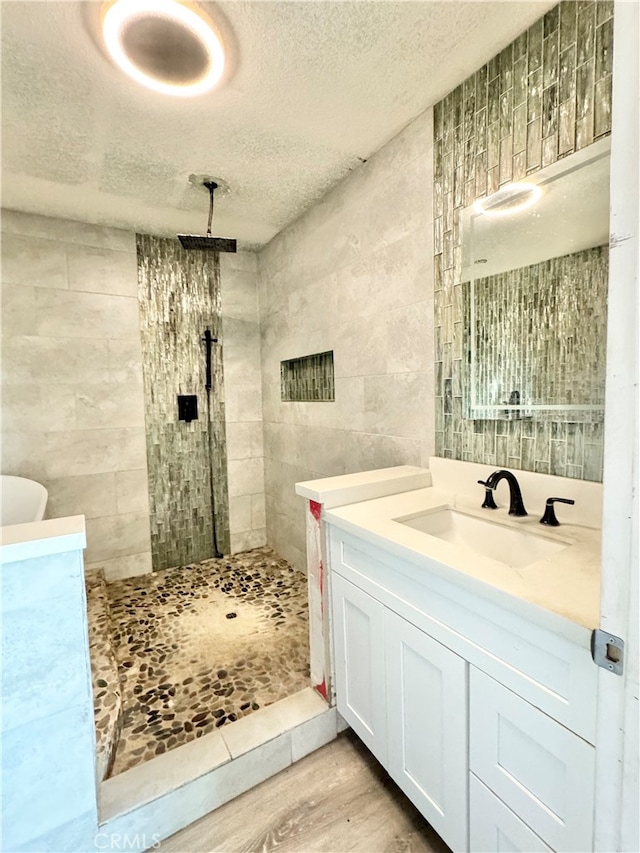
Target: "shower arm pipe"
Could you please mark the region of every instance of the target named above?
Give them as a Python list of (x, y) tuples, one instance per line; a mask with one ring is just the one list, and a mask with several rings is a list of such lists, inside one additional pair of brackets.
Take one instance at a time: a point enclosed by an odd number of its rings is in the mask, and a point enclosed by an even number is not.
[(212, 225), (214, 205), (214, 192), (218, 185), (215, 181), (205, 181), (204, 185), (209, 191), (210, 195), (209, 210), (207, 232), (207, 236), (210, 237), (212, 236)]

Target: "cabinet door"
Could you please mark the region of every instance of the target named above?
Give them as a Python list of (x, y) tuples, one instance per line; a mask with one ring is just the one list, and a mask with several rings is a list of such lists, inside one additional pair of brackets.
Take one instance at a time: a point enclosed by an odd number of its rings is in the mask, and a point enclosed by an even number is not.
[(389, 749), (389, 773), (438, 833), (454, 851), (468, 850), (467, 815), (467, 706), (466, 661), (390, 611), (386, 611), (385, 616)]
[(332, 606), (337, 709), (340, 713), (383, 765), (387, 764), (386, 701), (384, 661), (384, 606), (337, 574), (332, 573)]
[(475, 853), (551, 853), (551, 849), (502, 802), (472, 774), (470, 774), (470, 849)]
[(536, 708), (471, 666), (470, 679), (470, 769), (538, 835), (555, 851), (592, 851), (594, 804), (593, 800), (595, 755), (593, 747)]

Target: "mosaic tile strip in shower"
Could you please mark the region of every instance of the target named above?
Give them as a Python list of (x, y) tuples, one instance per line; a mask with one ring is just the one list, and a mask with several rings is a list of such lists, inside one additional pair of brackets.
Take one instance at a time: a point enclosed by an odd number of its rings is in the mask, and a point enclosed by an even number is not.
[[(205, 349), (202, 337), (207, 328), (219, 339), (221, 331), (220, 276), (218, 254), (198, 251), (185, 251), (176, 240), (137, 235), (138, 269), (147, 448), (151, 517), (151, 537), (153, 568), (159, 570), (205, 559), (214, 556), (210, 474), (210, 462), (212, 458), (216, 530), (219, 550), (229, 553), (229, 535), (222, 346), (217, 344), (212, 347), (212, 384), (209, 413), (205, 388)], [(178, 419), (177, 395), (197, 394), (199, 418), (188, 423)]]
[(281, 401), (335, 401), (334, 376), (334, 365), (333, 350), (281, 362)]
[(561, 2), (434, 107), (434, 322), (436, 390), (435, 409), (436, 453), (441, 456), (593, 480), (602, 480), (603, 424), (541, 420), (503, 421), (465, 419), (463, 408), (463, 349), (465, 304), (461, 277), (462, 257), (460, 219), (462, 209), (507, 182), (520, 179), (610, 133), (612, 61), (613, 5), (609, 0), (569, 2)]
[[(475, 410), (483, 410), (482, 418), (505, 419), (526, 413), (528, 406), (557, 407), (567, 406), (578, 407), (578, 411), (546, 412), (549, 418), (576, 422), (601, 420), (604, 403), (605, 379), (605, 354), (601, 346), (606, 339), (606, 302), (608, 267), (608, 247), (602, 246), (547, 260), (537, 264), (474, 280), (472, 297), (469, 284), (464, 287), (465, 298), (473, 300), (474, 321), (473, 348), (475, 356), (473, 370), (468, 385)], [(520, 405), (524, 409), (489, 411), (502, 404)], [(465, 341), (470, 340), (471, 326), (465, 322)]]

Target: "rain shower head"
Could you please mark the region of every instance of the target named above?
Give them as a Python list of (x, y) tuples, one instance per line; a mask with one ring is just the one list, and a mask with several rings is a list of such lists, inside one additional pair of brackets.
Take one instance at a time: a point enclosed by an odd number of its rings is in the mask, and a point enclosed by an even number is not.
[(205, 236), (201, 235), (177, 235), (184, 249), (191, 250), (205, 250), (217, 252), (228, 252), (237, 253), (237, 248), (236, 239), (214, 237), (210, 235)]
[(211, 231), (213, 214), (214, 192), (218, 185), (215, 181), (206, 181), (202, 184), (209, 190), (210, 195), (209, 214), (207, 232), (206, 236), (202, 235), (176, 235), (185, 250), (203, 250), (208, 251), (237, 253), (237, 243), (235, 239), (216, 237), (212, 236)]

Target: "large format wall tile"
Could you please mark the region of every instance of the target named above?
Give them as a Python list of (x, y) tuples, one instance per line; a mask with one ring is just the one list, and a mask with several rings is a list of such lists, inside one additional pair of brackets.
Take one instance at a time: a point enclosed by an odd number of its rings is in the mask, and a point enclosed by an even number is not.
[(108, 345), (108, 382), (135, 383), (142, 387), (142, 350), (139, 334), (135, 339), (127, 340), (109, 340)]
[[(140, 516), (149, 513), (137, 269), (135, 235), (100, 227), (7, 211), (3, 215), (3, 472), (29, 476), (44, 483), (50, 491), (49, 515), (84, 514), (91, 520), (89, 539), (91, 568), (103, 567), (108, 578), (120, 578), (150, 571), (150, 540)], [(234, 459), (252, 460), (258, 478), (243, 476), (232, 487), (247, 500), (246, 516), (239, 517), (237, 532), (231, 519), (231, 532), (252, 535), (234, 539), (232, 550), (265, 544), (260, 352), (260, 340), (257, 305), (257, 258), (249, 252), (219, 258), (222, 272), (222, 322), (220, 352), (232, 391), (225, 421)], [(224, 492), (228, 487), (225, 473), (220, 479), (222, 517), (226, 516)], [(119, 541), (106, 548), (101, 540), (117, 530)], [(217, 439), (219, 444), (224, 414), (219, 413)], [(202, 543), (211, 541), (202, 530), (197, 532)], [(175, 496), (175, 489), (167, 487), (166, 495)]]
[(264, 487), (263, 459), (259, 458), (248, 458), (239, 460), (229, 460), (229, 494), (235, 496), (257, 494), (263, 493)]
[(130, 252), (119, 252), (108, 249), (70, 246), (67, 250), (67, 264), (70, 289), (97, 293), (127, 296), (135, 299), (137, 295), (137, 271), (135, 255)]
[(222, 309), (225, 319), (239, 319), (255, 323), (258, 308), (255, 270), (250, 271), (236, 270), (228, 270), (226, 274), (233, 277), (233, 287), (222, 288)]
[(229, 422), (260, 422), (262, 418), (261, 391), (259, 384), (241, 384), (231, 385), (225, 389), (226, 393), (228, 412), (228, 418)]
[(49, 477), (58, 477), (109, 472), (145, 469), (144, 432), (139, 428), (120, 428), (118, 429), (93, 429), (46, 433), (41, 451), (44, 469)]
[[(29, 314), (30, 329), (28, 334), (24, 334), (20, 324), (11, 324), (11, 316), (3, 312), (4, 337), (2, 346), (3, 356), (3, 377), (6, 383), (23, 385), (36, 382), (43, 385), (62, 384), (71, 385), (84, 383), (99, 385), (110, 380), (109, 361), (110, 343), (107, 339), (91, 338), (66, 338), (61, 336), (37, 337), (33, 328), (33, 314)], [(24, 317), (29, 312), (30, 306), (29, 302), (20, 302)], [(15, 288), (19, 292), (25, 288)]]
[(85, 556), (87, 563), (95, 564), (101, 561), (134, 554), (143, 553), (148, 549), (149, 541), (149, 530), (148, 513), (121, 513), (117, 515), (90, 519), (86, 520), (87, 534), (87, 547)]
[[(26, 335), (33, 334), (33, 320), (35, 313), (35, 288), (30, 286), (17, 286), (9, 284), (3, 275), (1, 292), (2, 300), (2, 315), (4, 328), (11, 329), (12, 335)], [(4, 251), (4, 235), (2, 247)]]
[[(101, 473), (48, 479), (49, 497), (47, 510), (50, 517), (62, 517), (83, 514), (87, 519), (100, 517), (105, 515), (113, 516), (118, 513), (116, 485), (116, 474), (112, 472)], [(134, 472), (139, 480), (146, 479), (146, 472), (142, 471)]]
[(610, 133), (613, 6), (612, 1), (580, 2), (566, 0), (555, 7), (434, 107), (434, 245), (435, 281), (436, 453), (441, 456), (592, 480), (602, 480), (603, 425), (584, 423), (468, 420), (463, 418), (461, 337), (463, 321), (460, 230), (459, 225), (461, 209), (512, 180), (518, 180)]
[(234, 422), (233, 429), (228, 429), (227, 446), (229, 460), (237, 460), (263, 456), (263, 430), (261, 421)]
[(40, 216), (13, 210), (2, 210), (2, 234), (15, 234), (30, 238), (31, 241), (45, 240), (57, 243), (67, 243), (131, 253), (135, 255), (135, 238), (131, 232), (78, 221)]
[(258, 288), (257, 255), (241, 251), (241, 253), (220, 256), (223, 354), (226, 403), (225, 407), (230, 503), (229, 529), (231, 553), (237, 552), (266, 544), (265, 514), (259, 510), (264, 507), (261, 363), (260, 332), (258, 310)]
[(149, 499), (145, 469), (116, 472), (115, 477), (115, 487), (117, 508), (119, 513), (142, 512), (149, 513)]
[(234, 554), (260, 547), (262, 542), (266, 541), (266, 528), (261, 528), (243, 532), (239, 532), (231, 534), (231, 552)]
[(3, 431), (10, 433), (20, 433), (73, 430), (77, 427), (76, 406), (76, 390), (72, 385), (6, 384), (3, 388)]
[(100, 569), (104, 572), (105, 576), (109, 582), (115, 581), (147, 574), (152, 572), (152, 566), (151, 551), (147, 548), (141, 553), (100, 560), (95, 563), (86, 563), (87, 570)]
[[(40, 481), (49, 489), (48, 517), (83, 514), (89, 519), (88, 551), (99, 554), (106, 570), (120, 576), (149, 570), (148, 508), (140, 493), (147, 493), (147, 484), (135, 242), (134, 234), (113, 229), (3, 210), (2, 225), (3, 295), (2, 330), (3, 414), (2, 471)], [(129, 476), (137, 484), (127, 486)]]
[(51, 241), (33, 240), (27, 237), (11, 234), (4, 234), (2, 244), (2, 274), (4, 283), (15, 285), (26, 285), (31, 287), (61, 289), (68, 289), (67, 259), (64, 244), (58, 244)]
[(79, 429), (106, 429), (140, 427), (144, 429), (144, 406), (139, 383), (104, 383), (99, 386), (89, 385), (80, 386), (76, 392), (76, 403), (77, 425)]
[[(364, 377), (364, 412), (369, 432), (397, 436), (426, 439), (428, 434), (428, 425), (424, 413), (428, 411), (432, 390), (430, 379), (426, 373), (410, 373), (406, 372), (379, 376)], [(414, 410), (407, 411), (405, 403), (409, 399), (414, 402)]]
[(225, 345), (223, 354), (225, 379), (228, 387), (241, 386), (249, 386), (256, 389), (260, 388), (261, 377), (260, 358), (260, 345), (257, 321), (253, 325), (252, 331), (253, 340), (247, 343), (240, 342), (236, 345), (228, 342), (234, 339), (233, 330), (228, 328), (229, 324), (224, 324)]
[(36, 289), (35, 333), (42, 337), (129, 339), (137, 335), (139, 329), (138, 306), (135, 298), (83, 292), (51, 289)]
[[(267, 537), (270, 545), (300, 569), (305, 567), (305, 528), (304, 501), (295, 495), (295, 481), (402, 464), (417, 464), (434, 450), (431, 412), (433, 403), (432, 304), (432, 218), (429, 200), (432, 182), (432, 113), (428, 110), (279, 235), (260, 254), (260, 303)], [(280, 384), (280, 361), (333, 350), (335, 385), (335, 402), (282, 402)]]
[(252, 507), (251, 503), (252, 499), (252, 495), (242, 495), (236, 496), (230, 495), (230, 501), (229, 510), (230, 526), (232, 523), (235, 533), (243, 533), (252, 530)]

